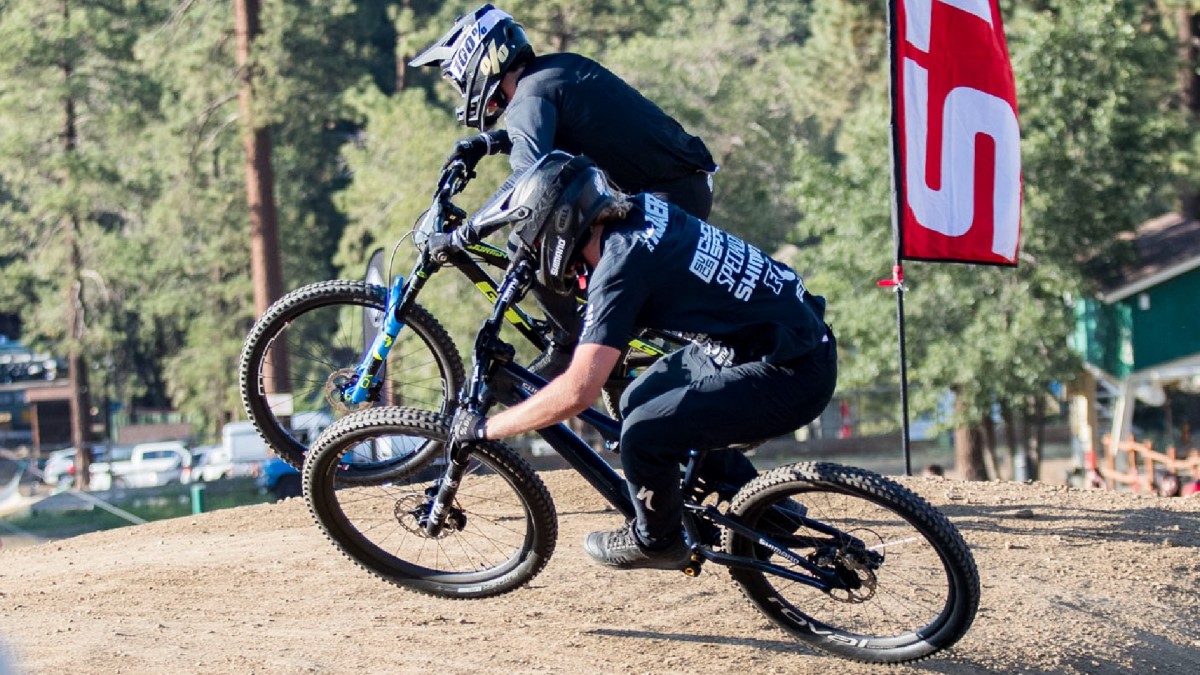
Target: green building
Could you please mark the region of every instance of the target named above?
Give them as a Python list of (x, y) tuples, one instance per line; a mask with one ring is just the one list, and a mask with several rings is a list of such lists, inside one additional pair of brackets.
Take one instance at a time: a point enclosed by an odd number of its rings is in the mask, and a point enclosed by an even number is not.
[[(1129, 263), (1117, 269), (1100, 271), (1104, 281), (1099, 296), (1076, 303), (1076, 327), (1073, 346), (1084, 358), (1102, 396), (1107, 391), (1112, 398), (1110, 436), (1113, 443), (1130, 435), (1135, 400), (1149, 407), (1163, 406), (1168, 390), (1191, 394), (1200, 393), (1200, 221), (1169, 213), (1144, 224), (1126, 238), (1132, 253)], [(1089, 424), (1093, 438), (1101, 431)]]

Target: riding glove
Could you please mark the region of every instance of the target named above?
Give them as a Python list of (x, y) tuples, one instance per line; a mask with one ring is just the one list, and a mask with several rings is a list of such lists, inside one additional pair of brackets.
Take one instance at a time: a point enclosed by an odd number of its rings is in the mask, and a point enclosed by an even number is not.
[(487, 418), (464, 408), (459, 408), (452, 419), (448, 441), (454, 445), (458, 445), (480, 441), (487, 440), (486, 430)]
[(452, 255), (463, 250), (469, 243), (460, 228), (448, 233), (435, 233), (429, 236), (428, 243), (428, 251), (430, 256), (439, 263), (447, 263)]
[(468, 171), (473, 171), (478, 162), (485, 156), (500, 153), (507, 153), (511, 151), (511, 141), (506, 130), (496, 130), (461, 139), (456, 142), (454, 149), (447, 160), (447, 164), (456, 161), (462, 161), (466, 166)]

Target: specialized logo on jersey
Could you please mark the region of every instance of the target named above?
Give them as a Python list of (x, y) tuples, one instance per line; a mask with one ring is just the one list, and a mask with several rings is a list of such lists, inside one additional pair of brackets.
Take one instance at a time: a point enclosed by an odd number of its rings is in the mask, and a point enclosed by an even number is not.
[(669, 219), (669, 209), (667, 203), (648, 193), (645, 196), (644, 208), (646, 227), (641, 236), (647, 247), (650, 251), (654, 251), (666, 230)]
[(781, 293), (785, 282), (795, 281), (797, 285), (797, 295), (802, 299), (803, 283), (795, 272), (776, 263), (758, 249), (735, 236), (724, 232), (701, 221), (699, 240), (689, 268), (692, 273), (707, 283), (715, 283), (723, 287), (739, 300), (748, 301), (756, 288), (761, 284), (777, 296)]

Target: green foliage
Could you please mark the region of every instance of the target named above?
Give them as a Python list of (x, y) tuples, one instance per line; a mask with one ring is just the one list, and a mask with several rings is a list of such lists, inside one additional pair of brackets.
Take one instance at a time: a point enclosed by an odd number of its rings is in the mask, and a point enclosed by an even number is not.
[[(64, 227), (78, 223), (86, 330), (81, 346), (94, 365), (93, 388), (128, 404), (178, 407), (208, 431), (237, 414), (235, 359), (252, 319), (242, 128), (238, 115), (232, 3), (217, 0), (84, 2), (52, 3), (10, 0), (0, 5), (0, 208), (0, 311), (20, 312), (30, 339), (60, 352), (70, 344), (63, 307), (70, 285)], [(502, 6), (524, 24), (539, 53), (571, 49), (602, 61), (707, 142), (719, 164), (713, 222), (793, 261), (815, 292), (825, 295), (843, 349), (841, 389), (894, 387), (897, 381), (895, 297), (874, 284), (891, 273), (892, 257), (886, 4), (875, 0), (515, 1)], [(1087, 254), (1120, 255), (1113, 238), (1171, 205), (1175, 189), (1200, 184), (1200, 123), (1180, 111), (1176, 9), (1196, 0), (1045, 0), (1003, 4), (1020, 99), (1025, 193), (1021, 266), (1017, 270), (909, 263), (906, 311), (910, 374), (918, 413), (947, 387), (959, 391), (973, 420), (998, 402), (1018, 410), (1051, 382), (1069, 378), (1078, 364), (1067, 348), (1069, 298), (1090, 292)], [(392, 272), (408, 274), (413, 258), (406, 234), (428, 204), (439, 168), (454, 140), (469, 132), (453, 120), (457, 95), (430, 68), (414, 72), (403, 64), (479, 3), (375, 0), (264, 1), (254, 59), (256, 123), (270, 127), (286, 288), (333, 276), (358, 277), (374, 248), (396, 249)], [(436, 275), (421, 297), (465, 347), (484, 314), (485, 304), (454, 272)], [(506, 160), (487, 158), (459, 204), (478, 207), (507, 174)], [(76, 106), (77, 144), (68, 151), (62, 126), (67, 98)]]
[(654, 26), (654, 30), (610, 48), (604, 62), (671, 114), (691, 132), (703, 138), (721, 167), (715, 178), (713, 222), (769, 250), (786, 240), (799, 215), (785, 188), (795, 178), (791, 172), (792, 140), (801, 129), (797, 108), (789, 103), (799, 97), (795, 76), (806, 31), (806, 5), (795, 3), (703, 0), (672, 9), (667, 19)]
[[(1179, 146), (1179, 121), (1165, 109), (1173, 74), (1168, 41), (1140, 2), (1064, 0), (1037, 9), (1019, 8), (1007, 26), (1021, 105), (1025, 191), (1021, 264), (1017, 270), (908, 263), (905, 315), (910, 380), (926, 393), (952, 388), (965, 398), (968, 419), (979, 419), (998, 401), (1018, 408), (1052, 382), (1071, 379), (1078, 365), (1065, 340), (1072, 326), (1066, 299), (1089, 286), (1081, 252), (1097, 249), (1163, 207), (1168, 153)], [(851, 5), (815, 2), (813, 37), (805, 46), (807, 90), (815, 94), (811, 112), (814, 127), (828, 134), (799, 138), (796, 193), (805, 216), (797, 231), (800, 236), (819, 238), (820, 245), (803, 249), (796, 255), (813, 288), (831, 297), (831, 320), (842, 339), (844, 357), (841, 384), (845, 388), (865, 387), (896, 380), (894, 297), (871, 288), (876, 279), (888, 277), (893, 249), (890, 236), (887, 76), (885, 59), (878, 58), (882, 27)], [(851, 72), (837, 66), (830, 54), (854, 54), (864, 68)], [(932, 396), (915, 401), (917, 412), (933, 408)]]
[[(0, 205), (6, 235), (0, 270), (0, 308), (21, 313), (28, 340), (61, 354), (77, 349), (97, 370), (90, 377), (94, 395), (115, 388), (119, 376), (106, 367), (108, 354), (129, 345), (116, 318), (126, 310), (124, 300), (133, 287), (120, 271), (130, 265), (125, 253), (111, 254), (127, 231), (143, 227), (154, 184), (153, 177), (136, 170), (136, 158), (124, 152), (142, 128), (159, 117), (157, 83), (146, 77), (136, 63), (134, 48), (138, 35), (153, 26), (159, 15), (142, 4), (78, 2), (45, 3), (13, 1), (0, 7), (0, 40), (7, 46), (0, 58), (0, 76), (6, 84), (0, 95), (0, 177), (8, 193)], [(79, 321), (74, 327), (68, 324), (68, 298), (79, 305)]]

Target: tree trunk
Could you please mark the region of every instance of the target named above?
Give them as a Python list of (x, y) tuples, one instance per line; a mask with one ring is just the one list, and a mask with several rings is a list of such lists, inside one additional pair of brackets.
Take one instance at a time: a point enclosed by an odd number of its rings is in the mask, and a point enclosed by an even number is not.
[(1185, 109), (1196, 115), (1200, 115), (1200, 72), (1196, 71), (1200, 63), (1200, 12), (1195, 12), (1186, 7), (1176, 8), (1176, 20), (1179, 40), (1180, 78), (1181, 99)]
[[(276, 211), (273, 192), (273, 172), (271, 160), (271, 140), (269, 128), (257, 126), (254, 116), (253, 95), (255, 68), (250, 59), (253, 40), (261, 31), (259, 19), (260, 0), (235, 0), (235, 27), (237, 39), (237, 65), (241, 82), (239, 92), (239, 114), (242, 120), (242, 131), (245, 156), (247, 197), (250, 216), (250, 244), (251, 270), (256, 316), (261, 316), (282, 293), (282, 281)], [(287, 389), (288, 375), (287, 353), (282, 343), (276, 343), (272, 348), (263, 384), (267, 394)]]
[(90, 410), (86, 371), (86, 360), (76, 346), (68, 352), (68, 374), (70, 385), (69, 403), (72, 434), (72, 444), (76, 451), (75, 458), (76, 473), (75, 484), (78, 489), (86, 490), (89, 484), (91, 455), (90, 451)]
[(985, 416), (982, 421), (982, 428), (985, 450), (983, 457), (986, 471), (989, 477), (996, 479), (1000, 479), (1000, 474), (996, 457), (997, 444), (996, 431), (994, 422), (990, 416)]
[[(1180, 66), (1180, 86), (1181, 100), (1185, 110), (1190, 112), (1193, 120), (1200, 121), (1200, 12), (1195, 12), (1185, 7), (1181, 7), (1176, 10)], [(1181, 214), (1192, 219), (1200, 218), (1200, 188), (1193, 184), (1186, 184), (1181, 193)]]
[(78, 240), (79, 228), (77, 217), (69, 216), (67, 225), (69, 258), (67, 296), (66, 300), (68, 335), (68, 351), (69, 409), (72, 444), (76, 451), (75, 464), (76, 468), (75, 485), (82, 490), (87, 489), (90, 477), (90, 401), (88, 388), (86, 360), (82, 352), (82, 342), (86, 326), (86, 317), (84, 311), (84, 288), (81, 274), (82, 262)]
[(1029, 469), (1029, 480), (1040, 480), (1040, 466), (1043, 454), (1045, 431), (1045, 413), (1046, 403), (1044, 395), (1040, 394), (1034, 400), (1032, 408), (1032, 430), (1028, 442), (1027, 465)]
[[(68, 255), (66, 313), (68, 354), (69, 408), (72, 443), (76, 451), (76, 488), (87, 489), (90, 475), (90, 455), (88, 444), (90, 437), (89, 411), (90, 407), (86, 374), (86, 360), (82, 352), (82, 340), (84, 336), (86, 317), (84, 313), (84, 290), (82, 278), (82, 256), (79, 242), (80, 226), (77, 214), (67, 213), (64, 219)], [(68, 94), (64, 99), (64, 121), (63, 134), (64, 152), (68, 157), (77, 151), (77, 116), (74, 99)], [(64, 53), (61, 66), (68, 93), (74, 70), (69, 55)], [(61, 9), (65, 28), (70, 22), (70, 7), (68, 1), (62, 0)], [(70, 184), (69, 168), (63, 179)]]
[(1018, 463), (1017, 459), (1017, 455), (1020, 451), (1019, 445), (1018, 430), (1014, 412), (1008, 403), (1001, 404), (1001, 415), (1004, 426), (1008, 459), (1008, 478), (1011, 480), (1018, 480), (1016, 475)]
[[(978, 481), (987, 480), (987, 473), (983, 458), (983, 435), (978, 424), (968, 426), (961, 421), (955, 430), (955, 453), (957, 470), (964, 480)], [(961, 420), (966, 419), (964, 412), (965, 407), (960, 396), (956, 398), (957, 419)]]

